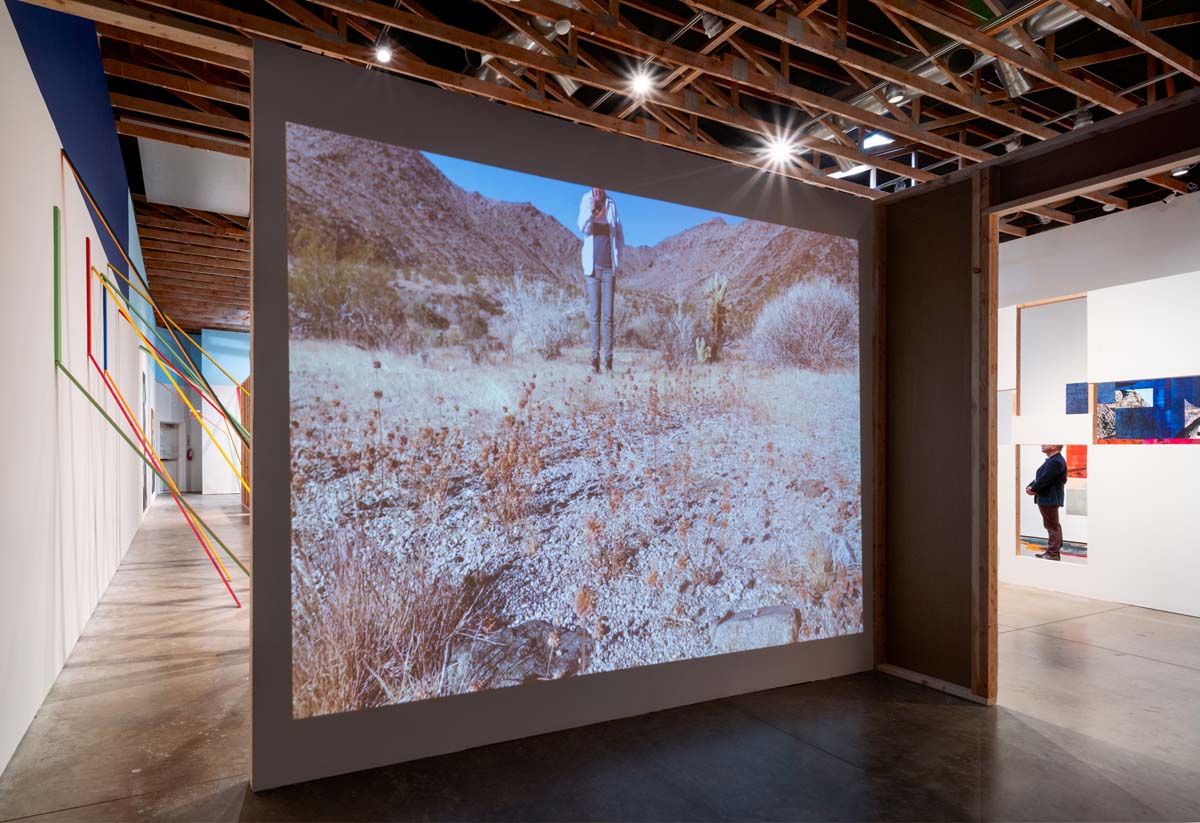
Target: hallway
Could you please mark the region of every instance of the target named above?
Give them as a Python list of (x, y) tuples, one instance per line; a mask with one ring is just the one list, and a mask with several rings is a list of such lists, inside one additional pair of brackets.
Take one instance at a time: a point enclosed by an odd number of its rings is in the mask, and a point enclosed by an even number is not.
[[(1000, 588), (1000, 705), (991, 710), (887, 676), (868, 673), (722, 700), (254, 795), (248, 789), (248, 609), (235, 610), (169, 499), (158, 499), (73, 654), (0, 781), (0, 820), (593, 819), (1002, 819), (1177, 820), (1200, 818), (1200, 676), (1200, 620), (1018, 587)], [(249, 556), (249, 524), (235, 496), (191, 499), (239, 555)]]

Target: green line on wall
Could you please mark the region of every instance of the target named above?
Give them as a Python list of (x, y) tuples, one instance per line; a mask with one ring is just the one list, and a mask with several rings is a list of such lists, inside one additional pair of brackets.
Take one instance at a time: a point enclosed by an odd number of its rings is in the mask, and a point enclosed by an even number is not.
[[(118, 425), (99, 403), (60, 361), (56, 366), (76, 387), (109, 424), (122, 438), (145, 464), (167, 485), (167, 477), (154, 465), (122, 430)], [(235, 564), (249, 577), (250, 572), (241, 561), (215, 533), (209, 525), (199, 516), (188, 502), (180, 495), (178, 499), (188, 511), (212, 538), (216, 541)]]
[(61, 229), (61, 214), (59, 206), (53, 206), (54, 280), (54, 357), (55, 364), (61, 363)]

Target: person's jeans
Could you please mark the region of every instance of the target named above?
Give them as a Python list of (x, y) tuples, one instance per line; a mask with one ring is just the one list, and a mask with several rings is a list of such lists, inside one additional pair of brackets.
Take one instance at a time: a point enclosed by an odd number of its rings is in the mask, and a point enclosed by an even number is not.
[(1053, 557), (1059, 557), (1063, 541), (1062, 528), (1060, 523), (1059, 506), (1045, 506), (1039, 505), (1038, 507), (1041, 513), (1044, 526), (1048, 534), (1048, 541), (1046, 554)]
[(612, 358), (613, 340), (614, 272), (612, 268), (596, 267), (593, 276), (586, 277), (588, 317), (591, 339), (592, 359), (600, 358), (601, 350), (606, 361)]

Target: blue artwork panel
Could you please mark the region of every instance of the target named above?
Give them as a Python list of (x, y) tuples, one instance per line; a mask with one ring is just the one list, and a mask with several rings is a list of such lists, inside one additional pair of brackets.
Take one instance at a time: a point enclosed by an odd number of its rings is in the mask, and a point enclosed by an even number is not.
[(1097, 401), (1095, 421), (1097, 443), (1185, 443), (1200, 444), (1200, 376), (1121, 381), (1097, 384)]
[(1066, 394), (1065, 413), (1069, 415), (1072, 414), (1085, 414), (1089, 411), (1088, 404), (1088, 383), (1082, 382), (1080, 383), (1070, 383), (1066, 384)]

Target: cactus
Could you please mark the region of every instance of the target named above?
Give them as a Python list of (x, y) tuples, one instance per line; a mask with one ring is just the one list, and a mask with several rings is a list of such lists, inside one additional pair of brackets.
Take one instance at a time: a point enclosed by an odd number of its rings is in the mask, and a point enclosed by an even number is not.
[(708, 300), (708, 308), (709, 334), (707, 342), (708, 357), (700, 362), (713, 362), (718, 360), (725, 341), (725, 336), (728, 307), (727, 303), (728, 285), (728, 279), (724, 275), (714, 274), (706, 290), (706, 296)]

